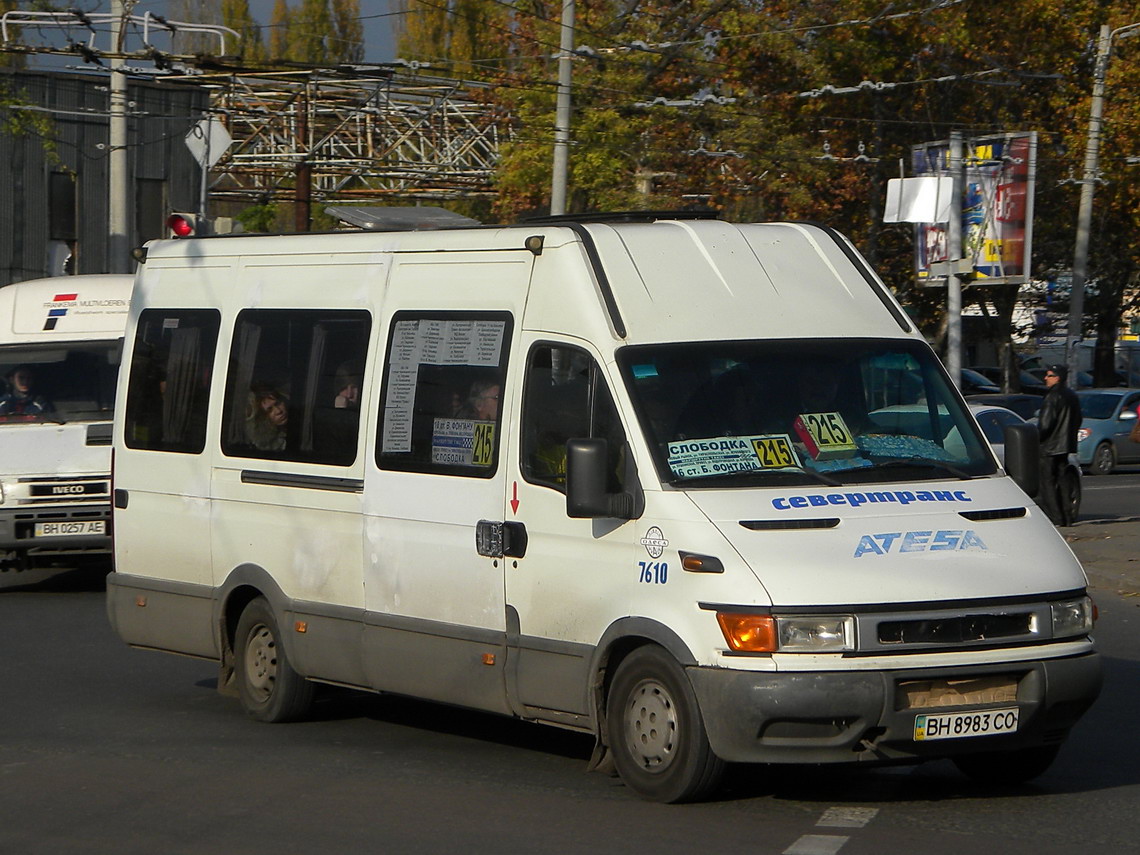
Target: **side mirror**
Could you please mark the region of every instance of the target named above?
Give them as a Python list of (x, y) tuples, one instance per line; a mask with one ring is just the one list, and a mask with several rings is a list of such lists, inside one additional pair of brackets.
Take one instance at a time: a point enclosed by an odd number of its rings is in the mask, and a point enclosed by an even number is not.
[(1009, 425), (1005, 428), (1004, 440), (1005, 444), (1005, 467), (1008, 473), (1029, 498), (1036, 497), (1039, 487), (1039, 439), (1036, 427), (1029, 424)]
[(600, 438), (579, 438), (567, 440), (566, 489), (566, 506), (568, 516), (572, 518), (599, 518), (634, 519), (640, 516), (643, 502), (632, 466), (626, 466), (627, 484), (632, 478), (633, 492), (607, 493), (608, 467), (608, 441)]
[(1122, 410), (1118, 420), (1125, 421), (1134, 420), (1138, 418), (1138, 414), (1136, 410), (1130, 409)]

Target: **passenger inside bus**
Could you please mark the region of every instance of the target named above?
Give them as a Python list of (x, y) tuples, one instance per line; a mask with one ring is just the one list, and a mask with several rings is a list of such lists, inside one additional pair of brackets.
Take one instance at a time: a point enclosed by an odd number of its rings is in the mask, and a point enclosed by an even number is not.
[(6, 378), (8, 385), (7, 393), (0, 395), (0, 416), (17, 415), (34, 416), (53, 412), (54, 408), (49, 399), (37, 392), (34, 371), (29, 365), (18, 365), (7, 373)]
[(254, 448), (264, 451), (277, 451), (284, 450), (286, 446), (288, 419), (288, 399), (282, 392), (269, 385), (257, 383), (251, 386), (245, 426), (247, 440)]

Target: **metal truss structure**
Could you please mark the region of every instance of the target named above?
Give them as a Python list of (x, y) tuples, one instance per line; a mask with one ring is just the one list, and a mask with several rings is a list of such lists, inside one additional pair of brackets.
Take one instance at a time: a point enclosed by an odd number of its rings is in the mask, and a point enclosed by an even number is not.
[[(22, 54), (53, 54), (79, 57), (93, 70), (209, 87), (211, 113), (221, 118), (233, 142), (209, 172), (208, 191), (211, 199), (258, 203), (284, 201), (333, 203), (393, 197), (435, 199), (492, 194), (491, 181), (503, 135), (509, 134), (509, 124), (489, 102), (486, 84), (422, 75), (418, 64), (403, 62), (323, 68), (287, 62), (255, 68), (225, 54), (228, 41), (239, 34), (223, 26), (171, 21), (148, 12), (140, 16), (127, 13), (136, 4), (129, 0), (123, 15), (87, 13), (76, 10), (47, 12), (11, 10), (0, 15), (0, 52)], [(192, 34), (220, 55), (178, 53), (177, 37)], [(116, 51), (115, 26), (122, 27)]]
[(389, 197), (440, 199), (490, 194), (500, 145), (508, 127), (494, 106), (478, 97), (487, 91), (483, 84), (411, 74), (368, 76), (309, 70), (216, 76), (195, 74), (192, 82), (212, 87), (211, 109), (223, 121), (234, 142), (210, 170), (209, 197), (254, 202), (301, 200), (326, 203), (380, 199)]

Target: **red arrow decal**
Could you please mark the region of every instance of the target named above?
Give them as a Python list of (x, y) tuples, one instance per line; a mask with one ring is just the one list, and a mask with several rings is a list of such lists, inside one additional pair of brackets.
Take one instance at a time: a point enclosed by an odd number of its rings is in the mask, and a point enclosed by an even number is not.
[(517, 488), (517, 480), (513, 484), (513, 492), (512, 499), (509, 501), (512, 508), (512, 512), (516, 514), (520, 503), (518, 499)]

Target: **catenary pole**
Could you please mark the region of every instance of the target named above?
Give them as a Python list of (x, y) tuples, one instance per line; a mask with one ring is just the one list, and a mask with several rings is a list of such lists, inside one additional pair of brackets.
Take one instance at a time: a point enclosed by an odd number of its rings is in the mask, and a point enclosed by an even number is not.
[(129, 273), (129, 202), (128, 193), (129, 181), (127, 141), (128, 137), (127, 116), (128, 84), (125, 61), (122, 57), (124, 41), (124, 26), (127, 9), (124, 0), (112, 0), (111, 7), (113, 15), (113, 57), (111, 64), (109, 119), (108, 200), (108, 227), (109, 235), (107, 265), (107, 273)]
[(1140, 21), (1112, 30), (1105, 24), (1100, 29), (1094, 73), (1084, 168), (1082, 174), (1074, 255), (1067, 336), (1066, 360), (1070, 375), (1074, 379), (1079, 368), (1078, 346), (1082, 338), (1084, 300), (1087, 274), (1093, 200), (1098, 174), (1099, 147), (1103, 126), (1105, 83), (1113, 38), (1133, 36), (1140, 26)]
[(558, 66), (558, 79), (554, 141), (551, 200), (550, 215), (561, 215), (566, 213), (571, 110), (571, 65), (574, 46), (575, 0), (562, 0), (560, 47)]

